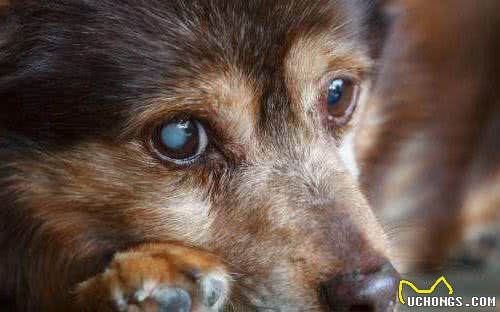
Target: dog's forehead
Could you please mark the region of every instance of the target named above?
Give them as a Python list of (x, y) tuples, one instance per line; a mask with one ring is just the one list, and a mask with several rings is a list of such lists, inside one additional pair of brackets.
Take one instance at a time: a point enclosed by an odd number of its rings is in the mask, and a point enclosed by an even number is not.
[[(321, 58), (325, 50), (336, 51), (350, 43), (352, 48), (343, 51), (351, 54), (362, 49), (365, 32), (363, 26), (370, 0), (277, 0), (273, 1), (259, 0), (236, 1), (230, 0), (182, 0), (150, 1), (130, 0), (77, 1), (56, 0), (48, 2), (16, 1), (11, 22), (20, 26), (10, 28), (20, 33), (5, 41), (5, 46), (13, 46), (11, 59), (30, 66), (18, 78), (16, 90), (7, 89), (16, 96), (4, 95), (9, 101), (9, 119), (0, 120), (8, 126), (31, 136), (42, 136), (51, 142), (52, 138), (64, 136), (68, 143), (97, 135), (114, 136), (130, 124), (139, 125), (133, 129), (145, 128), (145, 113), (166, 120), (169, 110), (192, 106), (207, 107), (210, 103), (224, 106), (223, 112), (228, 116), (236, 116), (232, 110), (239, 108), (243, 115), (254, 115), (253, 122), (266, 122), (292, 115), (287, 110), (292, 95), (286, 88), (300, 80), (311, 81), (312, 73), (320, 70), (327, 60)], [(44, 108), (20, 129), (20, 125), (33, 98), (32, 94), (49, 94), (36, 100), (37, 105)], [(227, 117), (240, 125), (251, 123), (237, 118)], [(66, 127), (67, 119), (80, 126)], [(360, 45), (358, 50), (353, 43)]]
[(361, 9), (366, 5), (355, 5), (353, 1), (332, 0), (312, 1), (297, 0), (287, 1), (264, 1), (260, 0), (242, 1), (194, 1), (188, 4), (182, 3), (181, 7), (173, 11), (171, 6), (167, 10), (172, 13), (169, 18), (174, 27), (168, 28), (170, 44), (175, 45), (174, 58), (182, 65), (186, 65), (190, 68), (208, 70), (216, 66), (235, 65), (252, 77), (257, 73), (270, 75), (281, 67), (292, 45), (302, 37), (319, 38), (332, 44), (342, 45), (346, 42), (360, 41), (363, 34), (363, 22), (366, 11)]
[(170, 30), (175, 46), (168, 62), (175, 65), (168, 67), (163, 83), (165, 96), (161, 97), (140, 116), (143, 120), (153, 116), (165, 115), (172, 107), (195, 105), (209, 107), (226, 124), (232, 126), (239, 138), (252, 136), (251, 129), (264, 129), (256, 123), (266, 123), (287, 117), (283, 122), (293, 123), (291, 103), (307, 102), (307, 92), (308, 84), (318, 82), (318, 76), (325, 72), (332, 62), (336, 62), (341, 69), (350, 61), (353, 67), (366, 65), (365, 43), (362, 39), (363, 33), (362, 21), (364, 12), (347, 1), (233, 1), (205, 1), (186, 4), (169, 18), (177, 25)]

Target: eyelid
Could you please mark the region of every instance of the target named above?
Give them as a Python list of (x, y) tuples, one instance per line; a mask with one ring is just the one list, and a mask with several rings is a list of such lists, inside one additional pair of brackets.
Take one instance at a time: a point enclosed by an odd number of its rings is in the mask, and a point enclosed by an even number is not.
[[(334, 75), (323, 78), (321, 88), (320, 95), (317, 101), (318, 109), (320, 116), (321, 124), (325, 126), (329, 129), (333, 129), (347, 125), (351, 121), (357, 106), (361, 92), (362, 85), (362, 81), (359, 77), (352, 74), (353, 73), (347, 74), (345, 72), (337, 71)], [(348, 112), (342, 117), (336, 117), (329, 115), (326, 103), (328, 94), (328, 90), (330, 82), (335, 79), (341, 79), (348, 80), (352, 86), (352, 97), (346, 112)]]
[(198, 160), (206, 150), (208, 146), (209, 142), (208, 135), (203, 124), (198, 120), (192, 119), (196, 126), (198, 131), (199, 140), (197, 148), (194, 156), (184, 159), (175, 159), (167, 156), (163, 156), (166, 160), (175, 163), (179, 165), (188, 165)]
[[(232, 149), (227, 147), (235, 143), (221, 123), (218, 122), (214, 114), (209, 114), (205, 109), (188, 109), (183, 111), (173, 110), (162, 116), (155, 116), (155, 118), (139, 125), (135, 132), (130, 132), (130, 140), (135, 140), (139, 138), (147, 148), (152, 152), (152, 135), (157, 129), (170, 120), (177, 119), (189, 119), (199, 121), (204, 128), (207, 136), (207, 144), (206, 151), (195, 161), (190, 164), (184, 164), (189, 166), (194, 166), (202, 163), (204, 159), (212, 158), (214, 152), (227, 159), (238, 159), (238, 155), (233, 155)], [(172, 166), (182, 166), (183, 164), (177, 164), (173, 163)], [(168, 165), (168, 161), (161, 161)]]
[[(199, 162), (209, 150), (211, 141), (208, 131), (202, 121), (196, 119), (191, 116), (184, 116), (180, 115), (167, 120), (162, 123), (145, 130), (143, 134), (144, 138), (144, 143), (149, 151), (160, 161), (165, 165), (178, 166), (180, 167), (193, 165)], [(177, 119), (189, 119), (194, 122), (198, 130), (199, 140), (199, 144), (195, 153), (194, 156), (184, 159), (178, 159), (172, 158), (165, 154), (162, 150), (159, 133), (164, 125), (168, 124)]]
[(358, 86), (361, 85), (361, 81), (359, 77), (350, 73), (343, 71), (331, 71), (329, 75), (324, 75), (319, 82), (318, 96), (316, 100), (316, 105), (319, 105), (320, 111), (322, 107), (322, 104), (326, 98), (328, 89), (330, 84), (332, 80), (337, 79), (342, 79), (347, 80), (352, 82), (352, 85)]
[(358, 84), (354, 83), (352, 84), (353, 88), (351, 102), (350, 101), (348, 108), (347, 106), (346, 112), (342, 117), (328, 116), (327, 115), (328, 122), (333, 122), (337, 125), (341, 125), (340, 126), (344, 125), (348, 123), (352, 120), (352, 117), (357, 107), (361, 91), (361, 86)]
[(143, 135), (149, 131), (148, 129), (159, 126), (166, 121), (176, 118), (193, 118), (201, 121), (210, 120), (210, 116), (213, 116), (213, 113), (207, 110), (207, 106), (202, 103), (179, 104), (173, 103), (154, 103), (152, 104), (146, 104), (140, 108), (131, 112), (127, 121), (123, 126), (121, 130), (120, 136), (122, 140), (132, 139)]
[(363, 80), (360, 76), (355, 73), (348, 71), (342, 70), (339, 70), (335, 71), (329, 71), (324, 75), (322, 77), (319, 82), (322, 91), (328, 88), (331, 81), (335, 79), (341, 79), (350, 81), (354, 84), (359, 84)]

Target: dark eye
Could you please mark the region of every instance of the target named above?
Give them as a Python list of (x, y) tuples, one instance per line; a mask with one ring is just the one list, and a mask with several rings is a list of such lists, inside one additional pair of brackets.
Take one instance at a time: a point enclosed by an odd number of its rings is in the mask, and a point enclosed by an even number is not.
[(341, 125), (346, 124), (350, 120), (356, 104), (357, 96), (357, 88), (351, 80), (342, 78), (335, 78), (329, 82), (327, 98), (326, 97), (328, 115), (327, 116), (328, 121), (331, 121)]
[(197, 159), (205, 150), (208, 144), (208, 138), (204, 127), (199, 121), (187, 119), (173, 119), (159, 127), (153, 138), (154, 147), (161, 158), (166, 160), (181, 164), (189, 163)]

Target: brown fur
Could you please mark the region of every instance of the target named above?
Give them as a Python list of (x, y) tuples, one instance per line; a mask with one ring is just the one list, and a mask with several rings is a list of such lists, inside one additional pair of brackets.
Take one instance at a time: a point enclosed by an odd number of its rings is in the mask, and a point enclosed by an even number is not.
[(469, 230), (471, 223), (478, 225), (479, 215), (494, 217), (487, 222), (498, 225), (499, 196), (493, 195), (498, 183), (494, 179), (500, 174), (498, 128), (500, 121), (499, 103), (496, 92), (500, 75), (500, 64), (498, 60), (500, 39), (498, 31), (500, 23), (496, 13), (500, 8), (497, 0), (476, 2), (466, 1), (392, 1), (393, 8), (398, 8), (390, 36), (383, 54), (383, 63), (357, 138), (359, 159), (362, 164), (362, 184), (368, 189), (370, 201), (392, 227), (399, 258), (407, 267), (436, 268), (446, 262), (450, 248), (460, 242)]
[[(351, 125), (330, 130), (322, 123), (324, 82), (341, 74), (366, 82), (371, 71), (372, 39), (366, 1), (185, 1), (41, 1), (18, 0), (4, 26), (0, 46), (0, 123), (2, 130), (1, 212), (0, 221), (0, 295), (11, 299), (18, 311), (103, 311), (120, 302), (114, 296), (129, 295), (149, 278), (167, 285), (184, 287), (194, 299), (194, 311), (203, 311), (196, 293), (197, 277), (189, 279), (193, 270), (202, 274), (222, 269), (231, 305), (237, 310), (325, 311), (318, 289), (321, 282), (349, 272), (371, 272), (387, 262), (390, 252), (383, 232), (339, 154), (342, 135)], [(207, 127), (211, 142), (204, 156), (189, 166), (180, 166), (160, 159), (151, 149), (150, 139), (153, 129), (179, 114), (193, 116)], [(129, 297), (131, 310), (142, 304)], [(313, 63), (322, 70), (311, 72), (307, 65)], [(147, 299), (142, 309), (155, 309)]]

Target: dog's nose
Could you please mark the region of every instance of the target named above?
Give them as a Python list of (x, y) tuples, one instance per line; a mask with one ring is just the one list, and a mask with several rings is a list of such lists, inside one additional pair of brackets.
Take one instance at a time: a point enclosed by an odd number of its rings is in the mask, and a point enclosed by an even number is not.
[(397, 288), (400, 278), (396, 270), (390, 264), (386, 264), (377, 270), (368, 274), (356, 273), (352, 273), (339, 276), (331, 280), (321, 284), (321, 295), (331, 312), (349, 312), (353, 311), (360, 312), (364, 311), (377, 312), (388, 312), (394, 310), (397, 293)]

